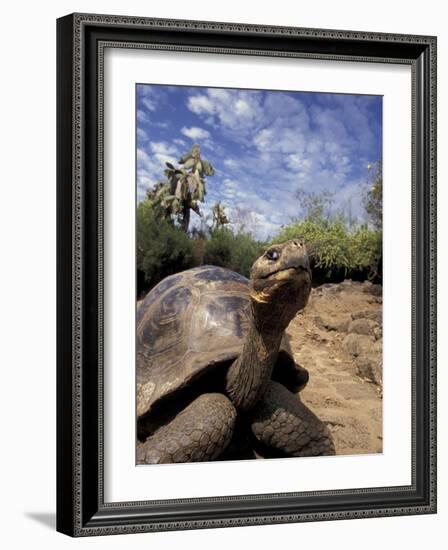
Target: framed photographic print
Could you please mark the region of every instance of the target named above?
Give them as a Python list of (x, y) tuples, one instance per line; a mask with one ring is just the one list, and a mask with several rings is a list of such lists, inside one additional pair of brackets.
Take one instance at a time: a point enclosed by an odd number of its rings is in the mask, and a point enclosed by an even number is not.
[(436, 511), (436, 37), (81, 14), (58, 19), (58, 167), (58, 450), (57, 530), (77, 536), (432, 513)]

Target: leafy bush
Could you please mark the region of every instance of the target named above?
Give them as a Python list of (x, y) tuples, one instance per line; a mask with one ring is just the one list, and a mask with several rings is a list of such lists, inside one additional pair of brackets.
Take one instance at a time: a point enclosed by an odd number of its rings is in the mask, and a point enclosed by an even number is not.
[(213, 231), (210, 238), (206, 243), (206, 247), (204, 257), (204, 263), (228, 268), (245, 276), (249, 277), (251, 267), (254, 262), (262, 253), (265, 244), (254, 240), (250, 234), (242, 232), (234, 234), (228, 229), (222, 228)]
[(350, 245), (349, 249), (350, 257), (350, 264), (351, 270), (366, 272), (369, 278), (381, 276), (378, 272), (378, 268), (382, 255), (382, 231), (372, 230), (364, 225), (352, 232), (349, 237)]
[(137, 212), (137, 266), (144, 274), (146, 282), (152, 287), (168, 275), (193, 267), (194, 263), (192, 243), (187, 234), (166, 220), (156, 219), (149, 200), (144, 200), (138, 205)]
[(210, 240), (207, 241), (204, 257), (204, 264), (214, 265), (221, 267), (229, 267), (231, 262), (232, 250), (232, 246), (234, 238), (233, 234), (228, 229), (219, 229), (212, 232)]
[(283, 228), (273, 242), (282, 242), (290, 239), (297, 238), (303, 240), (306, 244), (313, 268), (321, 268), (331, 276), (333, 270), (342, 270), (347, 271), (349, 267), (349, 254), (347, 232), (344, 224), (340, 221), (329, 222), (329, 221), (317, 221), (306, 220)]
[(312, 267), (317, 279), (329, 280), (340, 279), (354, 275), (364, 278), (378, 276), (377, 271), (382, 251), (381, 232), (372, 230), (365, 226), (349, 230), (342, 219), (324, 220), (319, 219), (297, 222), (283, 228), (272, 242), (281, 242), (295, 238), (301, 239), (306, 243)]
[(254, 240), (249, 233), (241, 232), (234, 236), (234, 243), (231, 256), (231, 264), (230, 268), (239, 273), (249, 278), (251, 268), (256, 259), (262, 254), (266, 243), (264, 243)]
[(206, 236), (202, 235), (194, 235), (191, 239), (192, 249), (193, 251), (194, 265), (199, 266), (204, 264), (204, 259), (207, 245), (207, 241)]

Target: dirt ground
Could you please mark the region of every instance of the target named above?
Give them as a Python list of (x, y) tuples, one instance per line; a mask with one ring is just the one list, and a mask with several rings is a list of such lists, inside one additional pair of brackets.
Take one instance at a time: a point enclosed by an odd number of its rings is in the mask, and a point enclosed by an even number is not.
[(339, 284), (329, 284), (313, 289), (308, 305), (291, 323), (287, 330), (296, 362), (309, 370), (310, 378), (307, 386), (301, 393), (302, 400), (312, 411), (328, 425), (333, 435), (337, 454), (366, 454), (382, 452), (382, 286), (365, 283), (345, 281)]

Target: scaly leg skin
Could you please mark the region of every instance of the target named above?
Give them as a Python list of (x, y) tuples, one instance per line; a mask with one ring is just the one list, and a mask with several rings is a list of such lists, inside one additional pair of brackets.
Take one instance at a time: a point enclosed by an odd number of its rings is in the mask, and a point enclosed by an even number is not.
[(216, 393), (208, 393), (200, 396), (191, 403), (170, 422), (159, 429), (142, 444), (138, 445), (137, 454), (137, 464), (174, 463), (209, 461), (216, 459), (225, 450), (231, 439), (235, 425), (236, 411), (230, 400), (222, 394)]
[(299, 397), (277, 382), (271, 381), (264, 395), (251, 412), (250, 417), (251, 429), (257, 440), (265, 446), (283, 454), (296, 457), (305, 456), (334, 455), (335, 449), (331, 434), (327, 427), (300, 401)]

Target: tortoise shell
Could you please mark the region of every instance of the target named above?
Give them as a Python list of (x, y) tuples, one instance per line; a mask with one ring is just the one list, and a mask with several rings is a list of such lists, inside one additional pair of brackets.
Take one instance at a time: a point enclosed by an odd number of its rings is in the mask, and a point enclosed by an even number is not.
[[(248, 279), (228, 269), (214, 266), (201, 266), (167, 277), (152, 289), (138, 306), (136, 323), (137, 413), (139, 417), (150, 413), (155, 403), (194, 383), (204, 370), (221, 365), (227, 365), (241, 353), (249, 326), (250, 304)], [(283, 336), (281, 350), (292, 356), (287, 337)]]

